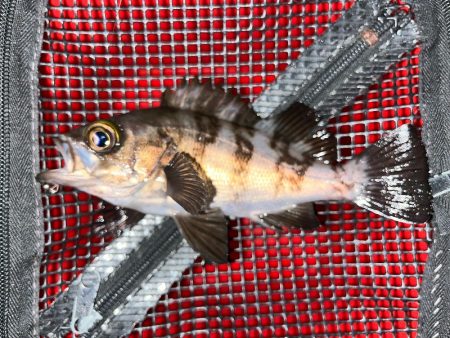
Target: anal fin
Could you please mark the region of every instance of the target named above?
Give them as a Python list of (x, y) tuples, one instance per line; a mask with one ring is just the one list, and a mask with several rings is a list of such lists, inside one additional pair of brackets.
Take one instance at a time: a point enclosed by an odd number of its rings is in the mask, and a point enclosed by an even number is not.
[(194, 215), (176, 215), (174, 218), (181, 233), (194, 250), (200, 253), (205, 260), (217, 263), (224, 263), (228, 262), (228, 223), (223, 213), (220, 209), (211, 209), (202, 214)]
[(280, 229), (284, 226), (292, 228), (311, 229), (318, 227), (320, 224), (315, 212), (313, 203), (302, 203), (304, 204), (299, 204), (292, 208), (276, 213), (260, 215), (259, 217), (263, 224), (268, 225), (275, 228)]

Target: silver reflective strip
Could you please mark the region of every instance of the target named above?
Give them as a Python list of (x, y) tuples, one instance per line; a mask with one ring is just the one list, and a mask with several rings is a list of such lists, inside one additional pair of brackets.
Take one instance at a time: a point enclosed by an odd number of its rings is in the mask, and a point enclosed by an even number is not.
[(182, 274), (188, 267), (192, 265), (195, 259), (198, 255), (184, 240), (183, 243), (176, 251), (172, 252), (160, 266), (153, 272), (149, 274), (147, 278), (142, 284), (139, 290), (127, 298), (127, 303), (114, 311), (114, 315), (104, 322), (100, 330), (94, 333), (92, 337), (118, 337), (129, 333), (133, 325), (144, 318), (149, 308), (155, 307), (161, 296), (167, 293), (171, 286), (181, 278)]
[[(107, 280), (112, 273), (116, 270), (125, 259), (140, 247), (141, 243), (150, 238), (157, 228), (161, 226), (161, 219), (148, 216), (131, 229), (125, 230), (121, 236), (104, 249), (85, 270), (84, 275), (93, 272), (100, 277), (100, 282)], [(56, 334), (60, 332), (68, 332), (75, 300), (79, 292), (78, 285), (80, 285), (82, 276), (79, 276), (66, 291), (59, 295), (52, 307), (41, 314), (40, 325), (41, 334)]]
[[(333, 25), (325, 35), (316, 44), (305, 50), (302, 56), (291, 64), (286, 71), (277, 78), (276, 83), (272, 84), (254, 103), (253, 107), (261, 116), (265, 117), (272, 113), (278, 113), (297, 100), (316, 109), (324, 119), (334, 116), (357, 96), (366, 92), (369, 85), (373, 83), (407, 51), (412, 49), (417, 42), (418, 32), (416, 25), (409, 16), (402, 12), (393, 17), (389, 8), (384, 9), (378, 16), (374, 16), (375, 12), (368, 11), (365, 2), (358, 2), (352, 9), (345, 13), (344, 18)], [(344, 35), (349, 37), (345, 39), (335, 37)]]
[[(331, 116), (336, 116), (344, 106), (351, 104), (357, 96), (365, 94), (369, 86), (377, 81), (393, 64), (397, 63), (406, 52), (411, 50), (417, 45), (419, 34), (416, 24), (407, 17), (401, 19), (402, 28), (397, 25), (398, 31), (392, 31), (389, 36), (384, 38), (375, 50), (370, 50), (371, 52), (364, 62), (358, 61), (357, 65), (350, 72), (346, 73), (346, 77), (340, 81), (339, 87), (332, 90), (328, 96), (323, 96), (310, 102), (311, 106), (315, 108), (319, 112), (322, 117), (327, 118)], [(410, 108), (415, 104), (411, 103)]]
[(298, 60), (293, 61), (287, 69), (277, 77), (276, 82), (270, 85), (268, 89), (254, 101), (253, 107), (261, 116), (265, 117), (274, 112), (278, 112), (295, 100), (295, 96), (303, 89), (307, 87), (311, 80), (320, 72), (324, 69), (326, 65), (338, 55), (340, 51), (351, 45), (353, 36), (357, 34), (359, 29), (373, 19), (375, 14), (375, 10), (369, 1), (357, 1), (351, 9), (343, 13), (342, 18), (330, 26), (326, 33), (321, 37), (317, 39), (313, 45), (303, 50), (301, 55)]

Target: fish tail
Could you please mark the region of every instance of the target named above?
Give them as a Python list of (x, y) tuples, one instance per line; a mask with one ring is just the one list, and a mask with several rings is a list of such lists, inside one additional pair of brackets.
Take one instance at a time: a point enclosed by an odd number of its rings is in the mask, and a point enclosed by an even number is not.
[(396, 220), (411, 223), (422, 223), (430, 220), (431, 210), (431, 190), (429, 184), (429, 172), (425, 149), (420, 139), (416, 128), (410, 125), (403, 126), (388, 132), (377, 142), (371, 145), (362, 153), (343, 166), (343, 181), (347, 178), (348, 182), (353, 181), (353, 200), (357, 205), (384, 216)]

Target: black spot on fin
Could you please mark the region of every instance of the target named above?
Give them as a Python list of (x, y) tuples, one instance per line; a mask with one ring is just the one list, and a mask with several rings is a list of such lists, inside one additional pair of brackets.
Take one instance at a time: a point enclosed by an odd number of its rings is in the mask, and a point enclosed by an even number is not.
[(227, 220), (220, 209), (209, 209), (204, 214), (194, 215), (178, 215), (174, 217), (177, 224), (182, 234), (193, 249), (201, 254), (207, 261), (211, 261), (217, 263), (224, 263), (228, 262), (228, 233)]
[(318, 227), (320, 224), (315, 212), (313, 203), (303, 203), (296, 206), (290, 209), (285, 210), (278, 213), (261, 215), (260, 216), (261, 221), (265, 224), (275, 228), (280, 229), (284, 226), (292, 228), (296, 228), (311, 229)]
[(388, 132), (377, 142), (371, 145), (363, 152), (343, 166), (343, 176), (351, 180), (361, 176), (360, 182), (351, 182), (359, 185), (356, 190), (360, 192), (354, 200), (356, 204), (373, 212), (395, 220), (411, 223), (422, 223), (428, 221), (431, 217), (432, 209), (431, 205), (432, 197), (429, 182), (429, 172), (425, 149), (420, 139), (416, 128), (410, 125), (404, 125), (399, 128)]
[(176, 153), (164, 170), (167, 181), (167, 194), (171, 197), (188, 212), (192, 214), (197, 214), (208, 209), (216, 193), (215, 188), (212, 183), (196, 160), (187, 153)]
[(260, 119), (252, 109), (237, 95), (225, 92), (222, 88), (212, 86), (211, 81), (201, 85), (197, 78), (189, 82), (185, 81), (181, 86), (174, 90), (166, 90), (163, 95), (161, 103), (161, 107), (168, 107), (176, 109), (193, 111), (208, 115), (237, 124), (241, 126), (250, 127), (254, 126)]
[(93, 226), (95, 233), (103, 235), (110, 234), (117, 237), (120, 233), (124, 230), (132, 227), (145, 217), (145, 214), (135, 210), (111, 205), (106, 205), (100, 210), (99, 215), (100, 216), (96, 221)]
[(315, 111), (311, 108), (301, 103), (296, 102), (284, 111), (268, 119), (263, 120), (257, 124), (256, 128), (264, 131), (270, 135), (272, 139), (272, 146), (282, 151), (286, 156), (290, 155), (301, 160), (313, 160), (317, 159), (330, 163), (335, 163), (337, 154), (335, 137), (319, 126), (319, 120)]

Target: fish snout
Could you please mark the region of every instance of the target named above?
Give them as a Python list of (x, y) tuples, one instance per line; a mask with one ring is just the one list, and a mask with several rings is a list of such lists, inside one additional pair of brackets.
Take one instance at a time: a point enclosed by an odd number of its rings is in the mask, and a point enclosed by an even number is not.
[(46, 176), (47, 172), (40, 172), (42, 173), (38, 173), (35, 177), (36, 181), (42, 184), (42, 183), (46, 183)]
[(53, 141), (56, 149), (60, 154), (64, 162), (64, 167), (62, 168), (43, 171), (39, 173), (35, 176), (36, 181), (42, 184), (47, 183), (53, 184), (56, 179), (57, 181), (59, 177), (69, 172), (73, 171), (74, 163), (72, 147), (68, 138), (64, 135), (53, 137)]

